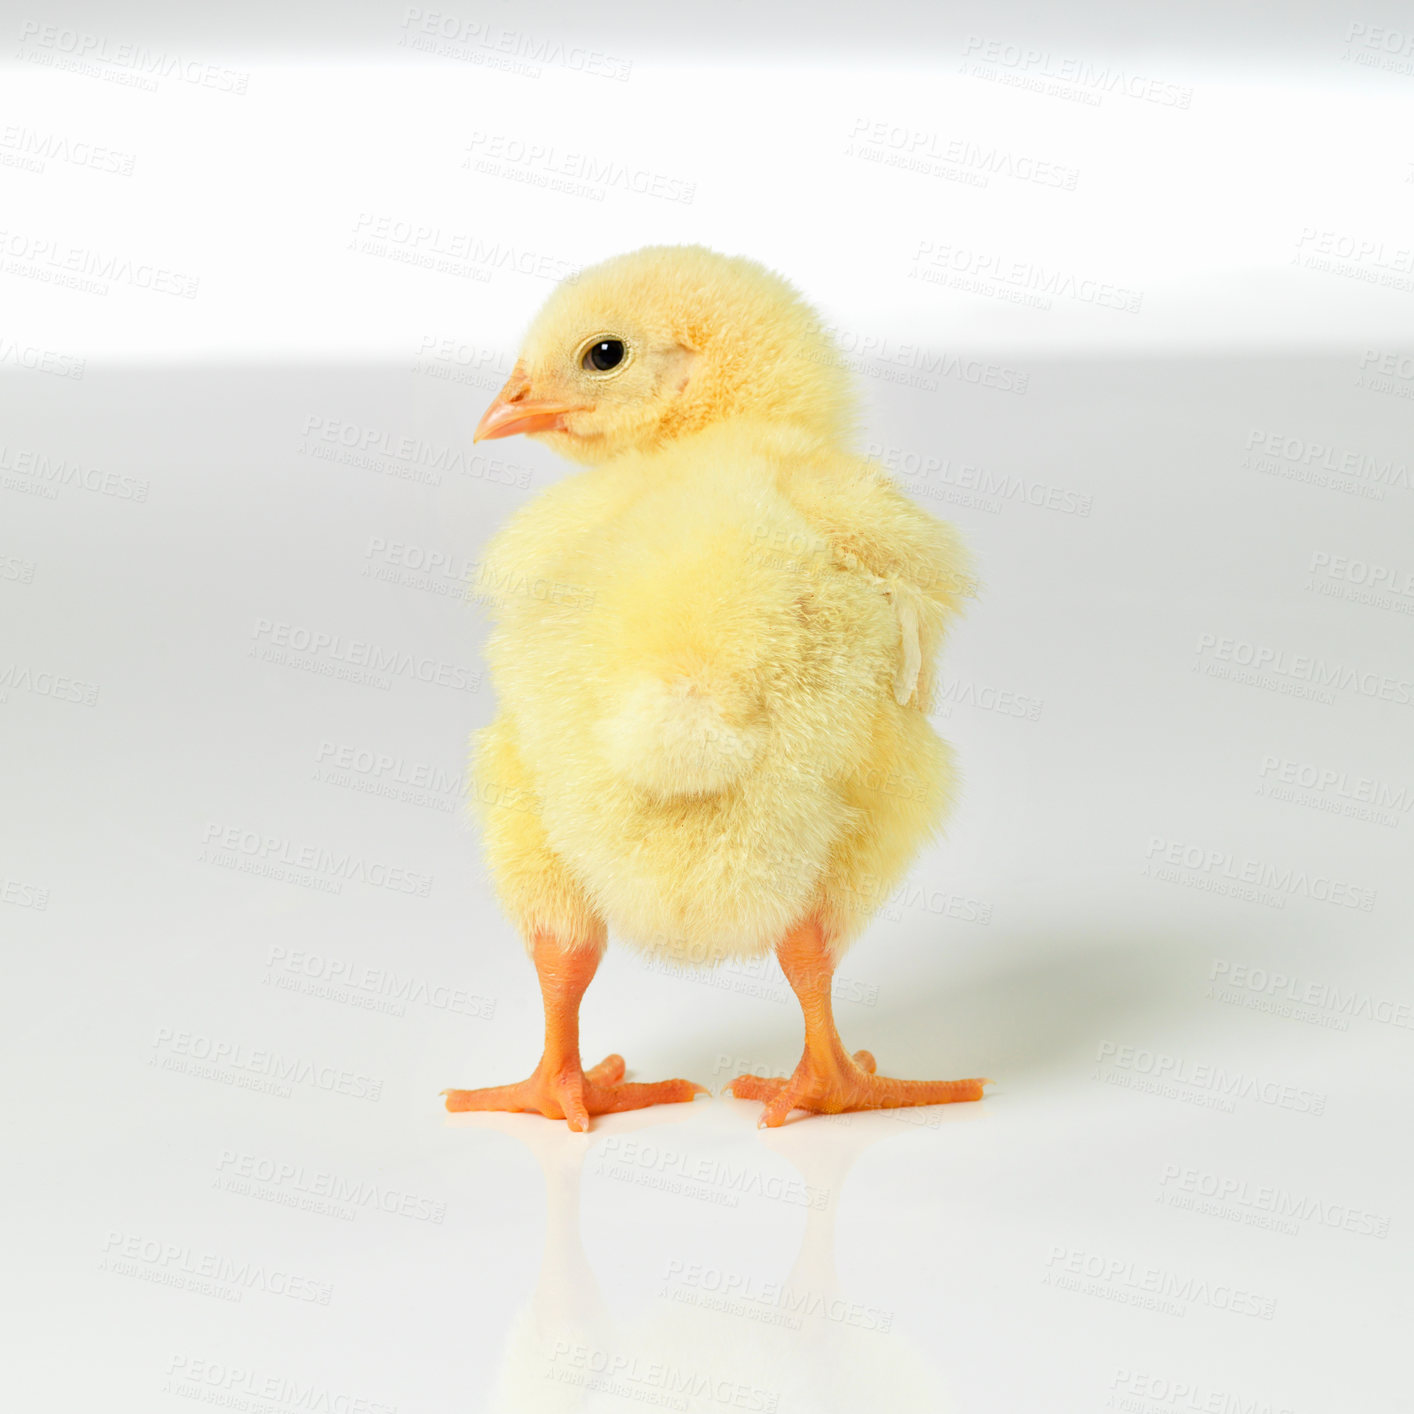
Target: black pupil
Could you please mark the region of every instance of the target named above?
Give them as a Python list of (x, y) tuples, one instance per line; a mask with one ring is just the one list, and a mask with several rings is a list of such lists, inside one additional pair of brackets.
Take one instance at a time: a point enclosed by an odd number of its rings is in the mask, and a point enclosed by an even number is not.
[(588, 360), (594, 369), (600, 371), (610, 370), (620, 363), (624, 354), (624, 345), (620, 340), (603, 340), (592, 346), (588, 353)]

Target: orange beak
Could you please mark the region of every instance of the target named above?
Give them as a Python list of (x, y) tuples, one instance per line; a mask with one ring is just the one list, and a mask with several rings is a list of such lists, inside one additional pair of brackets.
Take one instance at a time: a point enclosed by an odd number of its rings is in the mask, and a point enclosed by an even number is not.
[(527, 433), (565, 429), (564, 420), (565, 414), (587, 410), (585, 405), (532, 397), (532, 385), (521, 364), (517, 363), (508, 381), (485, 411), (473, 435), (473, 441), (489, 440)]

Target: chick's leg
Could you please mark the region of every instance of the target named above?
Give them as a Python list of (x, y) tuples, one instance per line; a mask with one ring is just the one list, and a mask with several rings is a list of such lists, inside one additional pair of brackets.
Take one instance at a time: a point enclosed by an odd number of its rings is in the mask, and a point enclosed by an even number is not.
[(834, 1023), (830, 991), (835, 964), (818, 922), (812, 918), (790, 932), (777, 948), (778, 962), (801, 1004), (805, 1026), (805, 1049), (799, 1065), (788, 1080), (744, 1075), (732, 1081), (729, 1087), (736, 1098), (765, 1100), (760, 1127), (778, 1127), (795, 1108), (817, 1113), (938, 1104), (981, 1099), (987, 1080), (925, 1081), (897, 1080), (875, 1074), (875, 1060), (868, 1051), (858, 1051), (851, 1057), (845, 1050)]
[(537, 1112), (551, 1119), (566, 1119), (571, 1131), (586, 1132), (590, 1116), (691, 1100), (706, 1088), (680, 1078), (651, 1084), (624, 1082), (625, 1061), (613, 1054), (586, 1072), (582, 1069), (579, 1047), (579, 1010), (581, 999), (597, 969), (606, 942), (601, 929), (597, 937), (582, 943), (565, 943), (546, 933), (535, 934), (532, 955), (539, 979), (545, 1014), (545, 1046), (539, 1065), (527, 1080), (511, 1085), (472, 1090), (444, 1090), (446, 1109), (455, 1112), (484, 1110)]

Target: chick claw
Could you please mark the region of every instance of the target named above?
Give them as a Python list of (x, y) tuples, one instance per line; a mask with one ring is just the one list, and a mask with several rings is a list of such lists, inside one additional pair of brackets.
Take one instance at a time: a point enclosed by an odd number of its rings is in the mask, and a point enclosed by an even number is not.
[(450, 1112), (485, 1111), (535, 1112), (552, 1119), (566, 1119), (572, 1132), (587, 1132), (591, 1116), (637, 1109), (659, 1104), (687, 1102), (707, 1092), (707, 1088), (679, 1078), (653, 1083), (624, 1083), (625, 1061), (615, 1053), (585, 1072), (578, 1065), (563, 1067), (551, 1074), (541, 1065), (527, 1080), (511, 1085), (470, 1090), (443, 1090), (446, 1108)]
[(969, 1079), (953, 1081), (906, 1081), (877, 1076), (874, 1056), (864, 1049), (822, 1065), (807, 1051), (793, 1075), (785, 1080), (748, 1074), (735, 1078), (728, 1087), (735, 1098), (766, 1101), (758, 1127), (780, 1127), (793, 1110), (799, 1109), (822, 1115), (857, 1110), (904, 1107), (981, 1100), (987, 1079)]

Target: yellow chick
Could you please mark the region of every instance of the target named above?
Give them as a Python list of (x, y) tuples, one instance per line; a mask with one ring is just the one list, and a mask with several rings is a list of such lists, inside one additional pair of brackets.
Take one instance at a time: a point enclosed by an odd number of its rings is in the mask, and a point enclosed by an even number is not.
[(820, 319), (785, 281), (756, 263), (695, 247), (651, 247), (607, 261), (557, 288), (531, 326), (512, 376), (481, 419), (477, 439), (529, 434), (590, 469), (555, 485), (517, 512), (487, 547), (478, 588), (497, 620), (487, 649), (500, 715), (473, 740), (473, 779), (490, 868), (505, 910), (522, 934), (540, 980), (546, 1019), (545, 1053), (532, 1077), (515, 1085), (444, 1092), (448, 1110), (533, 1110), (585, 1131), (592, 1115), (693, 1098), (703, 1088), (684, 1080), (628, 1084), (620, 1056), (581, 1069), (577, 1012), (609, 934), (658, 956), (697, 965), (775, 953), (804, 1010), (805, 1054), (789, 1080), (741, 1076), (730, 1087), (737, 1097), (764, 1100), (763, 1125), (779, 1126), (793, 1109), (826, 1112), (980, 1099), (985, 1080), (897, 1081), (878, 1075), (868, 1052), (846, 1053), (832, 1021), (831, 978), (838, 961), (943, 819), (954, 779), (950, 750), (927, 721), (934, 657), (945, 626), (974, 588), (957, 533), (917, 507), (873, 464), (848, 449), (856, 413), (847, 370)]

